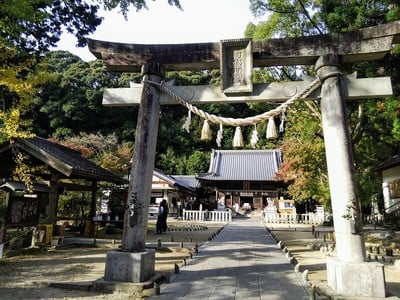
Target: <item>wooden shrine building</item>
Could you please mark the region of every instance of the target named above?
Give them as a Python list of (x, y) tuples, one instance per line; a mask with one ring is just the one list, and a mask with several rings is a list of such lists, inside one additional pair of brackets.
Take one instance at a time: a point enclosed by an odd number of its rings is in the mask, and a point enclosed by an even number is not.
[(198, 197), (199, 181), (192, 175), (169, 175), (159, 169), (154, 168), (152, 180), (152, 190), (151, 192), (149, 216), (153, 216), (158, 210), (159, 203), (163, 200), (167, 201), (169, 208), (169, 216), (179, 217), (182, 209), (186, 204), (197, 197)]
[(377, 167), (377, 171), (381, 172), (382, 176), (382, 187), (384, 202), (384, 208), (385, 214), (397, 214), (397, 216), (400, 216), (400, 154), (397, 154), (380, 163)]
[[(50, 141), (40, 137), (35, 137), (28, 139), (17, 139), (11, 144), (3, 144), (0, 148), (0, 188), (8, 192), (8, 213), (6, 226), (10, 227), (19, 226), (33, 226), (40, 223), (52, 225), (56, 225), (57, 219), (57, 205), (59, 193), (66, 190), (85, 191), (91, 193), (91, 199), (90, 212), (88, 217), (91, 221), (96, 212), (96, 192), (98, 188), (97, 183), (101, 181), (106, 182), (121, 183), (121, 179), (116, 175), (98, 166), (82, 156), (80, 152)], [(21, 153), (27, 157), (25, 163), (33, 170), (31, 175), (35, 178), (40, 178), (40, 182), (33, 182), (33, 187), (31, 191), (23, 183), (11, 181), (12, 173), (15, 168), (15, 153)]]
[(278, 180), (276, 174), (282, 162), (282, 154), (280, 150), (213, 150), (211, 154), (210, 165), (209, 169), (207, 173), (198, 174), (197, 178), (203, 186), (215, 187), (217, 203), (232, 208), (238, 206), (244, 209), (263, 209), (269, 200), (278, 201), (280, 190), (288, 186), (282, 181)]

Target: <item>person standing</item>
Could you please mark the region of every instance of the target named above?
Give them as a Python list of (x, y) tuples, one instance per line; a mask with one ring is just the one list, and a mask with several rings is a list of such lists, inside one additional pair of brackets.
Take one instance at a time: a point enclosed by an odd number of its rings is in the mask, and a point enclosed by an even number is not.
[(162, 219), (162, 231), (164, 234), (167, 230), (167, 219), (169, 211), (167, 202), (165, 199), (161, 202), (163, 206)]
[(163, 217), (164, 219), (164, 203), (162, 203), (166, 200), (164, 200), (160, 202), (157, 215), (156, 230), (156, 234), (162, 234), (163, 230), (163, 226), (164, 222)]

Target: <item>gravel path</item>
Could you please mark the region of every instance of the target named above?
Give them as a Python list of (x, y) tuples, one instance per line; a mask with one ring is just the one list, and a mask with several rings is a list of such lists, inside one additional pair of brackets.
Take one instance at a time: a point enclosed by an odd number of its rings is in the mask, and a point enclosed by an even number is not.
[[(119, 236), (108, 236), (107, 239), (97, 239), (96, 247), (93, 246), (93, 239), (88, 239), (86, 245), (58, 250), (38, 251), (21, 256), (0, 259), (0, 299), (50, 299), (54, 300), (77, 299), (110, 299), (110, 295), (100, 294), (83, 290), (60, 289), (49, 287), (47, 283), (57, 281), (82, 282), (92, 281), (100, 278), (104, 275), (105, 255), (108, 250), (118, 248)], [(326, 268), (325, 264), (326, 254), (320, 250), (320, 246), (330, 247), (333, 243), (328, 239), (331, 228), (325, 227), (316, 229), (317, 234), (311, 232), (311, 226), (305, 225), (292, 226), (280, 225), (267, 226), (278, 240), (282, 241), (289, 251), (296, 257), (301, 269), (309, 270), (308, 278), (311, 283), (320, 283), (326, 282)], [(149, 246), (155, 247), (160, 241), (164, 249), (158, 253), (158, 262), (155, 269), (159, 272), (173, 272), (175, 263), (185, 257), (189, 257), (194, 247), (206, 241), (225, 225), (205, 223), (203, 230), (186, 229), (181, 231), (175, 230), (162, 235), (155, 235), (150, 231), (147, 238)], [(400, 269), (387, 259), (384, 263), (387, 295), (400, 297)], [(400, 253), (395, 251), (390, 260), (400, 260)], [(112, 295), (113, 300), (127, 299), (126, 297), (118, 295)], [(172, 263), (164, 263), (168, 261)]]

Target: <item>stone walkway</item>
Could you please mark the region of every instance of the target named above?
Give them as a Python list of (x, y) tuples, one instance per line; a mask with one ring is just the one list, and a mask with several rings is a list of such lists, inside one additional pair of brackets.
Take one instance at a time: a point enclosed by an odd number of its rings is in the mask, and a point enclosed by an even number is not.
[(261, 223), (254, 219), (235, 219), (222, 230), (213, 240), (202, 245), (199, 249), (199, 253), (192, 258), (169, 283), (160, 285), (160, 295), (151, 297), (151, 299), (211, 299), (216, 300), (239, 299), (266, 299), (270, 300), (287, 299), (299, 300), (304, 299), (309, 299), (307, 284), (303, 282), (301, 274), (295, 272), (283, 253)]

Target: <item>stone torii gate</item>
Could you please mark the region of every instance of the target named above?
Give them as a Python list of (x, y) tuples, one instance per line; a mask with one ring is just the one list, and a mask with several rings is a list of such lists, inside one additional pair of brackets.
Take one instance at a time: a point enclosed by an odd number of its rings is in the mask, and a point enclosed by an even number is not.
[(131, 105), (140, 104), (130, 185), (122, 242), (122, 251), (110, 251), (106, 256), (105, 281), (140, 282), (148, 280), (154, 273), (154, 252), (145, 248), (145, 239), (158, 128), (160, 104), (173, 104), (169, 95), (161, 93), (156, 84), (162, 82), (166, 71), (196, 70), (221, 68), (222, 84), (220, 88), (205, 86), (167, 87), (175, 94), (188, 100), (191, 104), (217, 102), (232, 103), (258, 101), (281, 102), (306, 87), (310, 82), (255, 84), (251, 83), (251, 72), (254, 67), (286, 65), (314, 65), (322, 85), (320, 91), (314, 91), (307, 99), (320, 98), (326, 155), (336, 238), (337, 257), (327, 259), (328, 285), (339, 294), (346, 296), (385, 297), (385, 287), (383, 265), (375, 262), (366, 262), (363, 240), (361, 233), (360, 207), (353, 169), (353, 160), (344, 108), (344, 100), (385, 97), (392, 94), (390, 78), (357, 79), (353, 76), (342, 77), (340, 71), (341, 64), (382, 59), (390, 50), (392, 45), (400, 42), (400, 21), (388, 24), (340, 34), (254, 41), (248, 39), (228, 40), (217, 43), (152, 45), (114, 43), (94, 40), (89, 40), (89, 49), (96, 57), (105, 61), (111, 71), (137, 72), (141, 70), (145, 84), (119, 89), (107, 89), (104, 93), (103, 104), (108, 105)]

